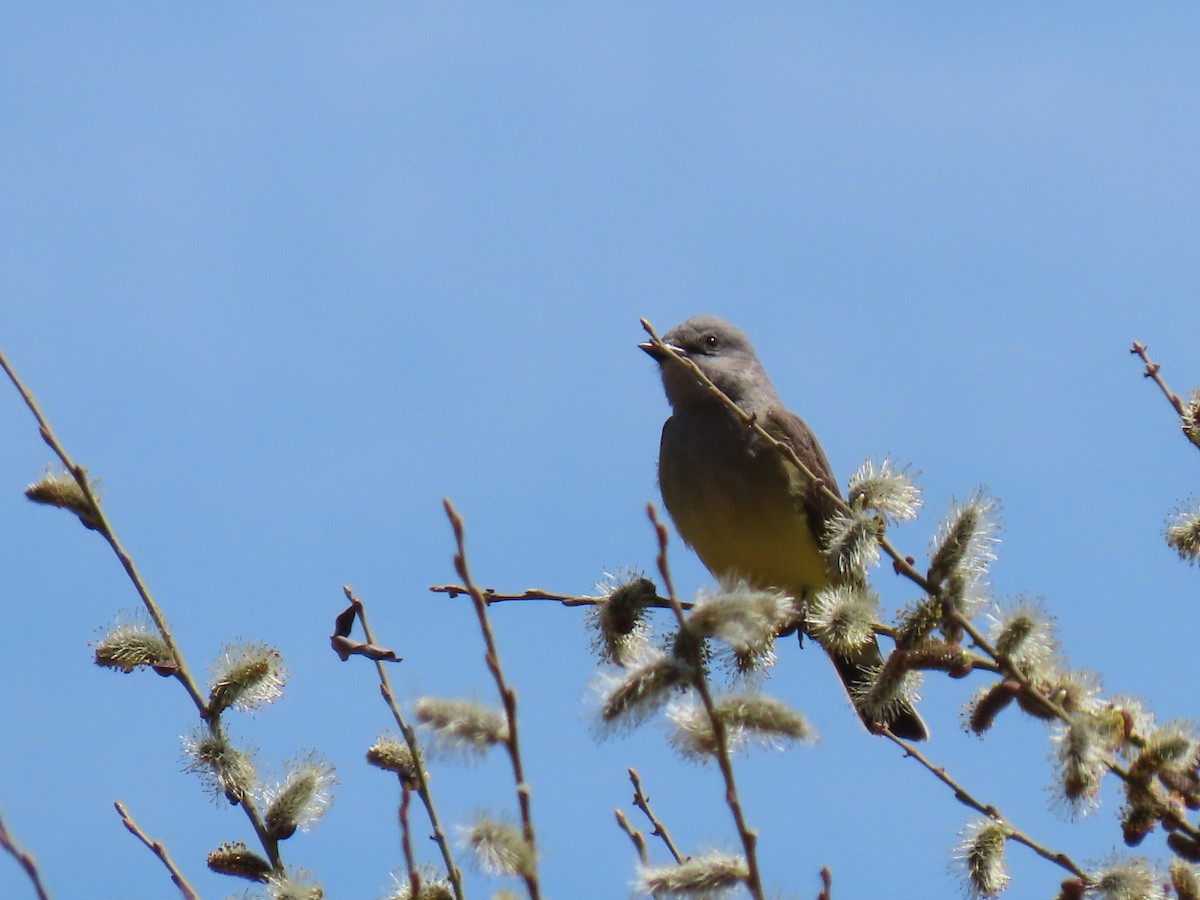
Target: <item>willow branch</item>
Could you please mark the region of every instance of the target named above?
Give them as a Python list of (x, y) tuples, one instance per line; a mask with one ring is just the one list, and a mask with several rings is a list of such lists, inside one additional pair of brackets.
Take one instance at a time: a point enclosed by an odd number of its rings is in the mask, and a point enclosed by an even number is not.
[(49, 900), (49, 894), (42, 882), (35, 858), (30, 853), (19, 846), (8, 830), (2, 818), (0, 818), (0, 848), (6, 852), (21, 866), (30, 882), (39, 900)]
[[(374, 659), (381, 695), (391, 714), (408, 748), (414, 762), (414, 775), (415, 789), (425, 809), (433, 832), (432, 838), (439, 848), (448, 877), (457, 900), (464, 900), (465, 894), (461, 871), (456, 864), (450, 844), (437, 812), (423, 762), (416, 731), (406, 720), (397, 702), (388, 677), (387, 667), (382, 660)], [(378, 646), (365, 614), (365, 607), (348, 585), (343, 585), (343, 591), (348, 601), (355, 609), (355, 614), (362, 627), (366, 641), (369, 645)], [(408, 788), (404, 788), (406, 794), (402, 799), (406, 805)]]
[(522, 826), (523, 836), (531, 852), (532, 862), (527, 871), (521, 873), (531, 900), (540, 900), (540, 890), (536, 859), (536, 837), (531, 809), (530, 789), (524, 774), (518, 734), (517, 703), (516, 692), (507, 682), (502, 669), (497, 647), (487, 614), (487, 602), (483, 593), (474, 583), (470, 576), (466, 560), (464, 526), (452, 504), (447, 499), (442, 502), (455, 536), (457, 551), (454, 558), (455, 568), (464, 585), (476, 612), (486, 649), (485, 662), (503, 702), (508, 729), (505, 745), (511, 762)]
[(639, 775), (635, 769), (629, 767), (628, 774), (634, 788), (633, 805), (640, 810), (650, 823), (652, 827), (652, 834), (661, 839), (674, 860), (678, 864), (684, 861), (672, 839), (666, 827), (658, 818), (651, 808), (648, 796), (644, 793)]
[[(87, 525), (101, 534), (116, 555), (168, 649), (175, 668), (171, 674), (183, 687), (211, 731), (219, 737), (222, 733), (219, 714), (212, 714), (207, 701), (189, 670), (163, 614), (129, 554), (124, 549), (103, 510), (85, 469), (71, 458), (56, 436), (32, 395), (16, 374), (4, 355), (0, 352), (0, 365), (22, 398), (37, 422), (42, 439), (56, 455), (77, 484), (89, 508)], [(271, 863), (277, 870), (281, 865), (277, 840), (269, 836), (258, 810), (250, 798), (246, 796), (240, 804)]]
[(1151, 361), (1148, 356), (1146, 345), (1134, 340), (1130, 352), (1138, 356), (1144, 364), (1143, 376), (1153, 380), (1180, 418), (1181, 429), (1188, 441), (1200, 449), (1200, 428), (1197, 421), (1200, 415), (1197, 408), (1196, 394), (1190, 404), (1185, 405), (1178, 395), (1171, 391), (1160, 373), (1160, 365)]
[(198, 896), (173, 862), (164, 844), (160, 841), (149, 838), (131, 817), (123, 804), (118, 801), (113, 804), (125, 827), (159, 858), (168, 871), (173, 882), (184, 900), (197, 900)]
[[(1044, 694), (1027, 674), (998, 651), (969, 619), (957, 611), (951, 611), (951, 616), (984, 654), (995, 660), (1002, 674), (1023, 686), (1025, 698), (1035, 703), (1050, 716), (1066, 724), (1071, 724), (1074, 720), (1073, 716), (1059, 704)], [(1200, 842), (1200, 829), (1182, 816), (1173, 806), (1159, 803), (1159, 811), (1165, 823), (1169, 823), (1170, 829), (1185, 834), (1194, 841)], [(1112, 759), (1106, 759), (1104, 764), (1107, 771), (1128, 785), (1138, 786), (1142, 781), (1126, 767)]]
[(1170, 389), (1160, 374), (1160, 364), (1154, 362), (1148, 357), (1147, 346), (1135, 340), (1130, 349), (1130, 353), (1138, 356), (1144, 364), (1143, 375), (1155, 383), (1179, 416), (1185, 416), (1185, 409), (1180, 397)]
[(628, 836), (633, 844), (641, 865), (648, 865), (649, 861), (647, 844), (644, 835), (630, 823), (620, 808), (614, 810), (614, 815), (619, 828)]
[(898, 737), (886, 726), (880, 729), (880, 733), (903, 749), (906, 756), (915, 760), (953, 792), (957, 801), (996, 822), (1003, 827), (1007, 839), (1020, 843), (1048, 861), (1068, 871), (1086, 883), (1091, 883), (1088, 874), (1073, 861), (1066, 853), (1054, 851), (1036, 841), (1017, 828), (992, 804), (984, 804), (968, 792), (949, 775), (943, 767), (936, 766), (912, 744)]
[(55, 454), (77, 483), (91, 509), (93, 526), (108, 543), (122, 565), (164, 641), (170, 650), (177, 669), (172, 675), (182, 684), (203, 718), (207, 716), (207, 702), (189, 672), (163, 615), (132, 560), (123, 548), (104, 513), (94, 488), (87, 476), (86, 470), (72, 459), (59, 441), (32, 395), (16, 374), (5, 357), (0, 352), (0, 366), (19, 393), (38, 424), (40, 436)]
[[(765, 900), (757, 855), (757, 832), (748, 825), (738, 793), (732, 764), (727, 731), (717, 712), (702, 666), (693, 662), (692, 684), (700, 699), (713, 732), (714, 755), (725, 785), (725, 798), (743, 846), (747, 867), (746, 887), (755, 900)], [(658, 544), (657, 564), (682, 635), (688, 628), (684, 611), (677, 598), (667, 561), (667, 529), (658, 518), (653, 504), (647, 504), (647, 512), (655, 531)]]
[[(528, 589), (519, 594), (503, 594), (489, 588), (482, 591), (484, 602), (488, 605), (505, 602), (534, 601), (543, 601), (556, 602), (566, 607), (598, 606), (608, 602), (608, 596), (575, 595), (563, 594), (536, 589)], [(454, 584), (430, 585), (429, 590), (435, 593), (443, 593), (453, 598), (470, 593), (465, 586)], [(653, 608), (671, 609), (670, 599), (658, 596), (645, 601), (645, 606)], [(690, 609), (694, 605), (689, 602), (681, 602), (682, 609)]]
[(407, 783), (402, 783), (402, 794), (398, 814), (401, 836), (402, 849), (412, 898), (419, 898), (421, 891), (421, 878), (416, 866), (411, 837), (408, 812), (412, 790)]

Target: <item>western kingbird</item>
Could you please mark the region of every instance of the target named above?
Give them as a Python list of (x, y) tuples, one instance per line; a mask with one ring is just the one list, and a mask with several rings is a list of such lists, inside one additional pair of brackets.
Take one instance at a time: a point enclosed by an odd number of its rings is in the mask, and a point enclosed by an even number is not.
[[(638, 345), (658, 362), (671, 412), (662, 430), (658, 471), (662, 498), (679, 534), (716, 578), (741, 578), (754, 587), (780, 589), (801, 603), (832, 582), (835, 576), (821, 547), (825, 522), (837, 511), (834, 502), (779, 452), (736, 415), (686, 368), (667, 359), (659, 345), (645, 343)], [(827, 489), (837, 494), (838, 487), (822, 448), (804, 421), (784, 407), (746, 336), (731, 324), (712, 316), (694, 316), (668, 332), (661, 339), (673, 352), (692, 361), (724, 394), (774, 438), (788, 445)], [(878, 644), (874, 639), (853, 654), (828, 653), (853, 703), (884, 661)], [(914, 708), (905, 704), (890, 712), (886, 724), (896, 735), (911, 740), (924, 740), (928, 731)], [(868, 729), (873, 725), (855, 704)]]

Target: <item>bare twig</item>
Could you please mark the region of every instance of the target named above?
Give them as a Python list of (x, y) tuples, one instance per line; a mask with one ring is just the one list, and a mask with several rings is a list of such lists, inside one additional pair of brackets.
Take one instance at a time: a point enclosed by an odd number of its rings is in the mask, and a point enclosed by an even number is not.
[[(745, 853), (747, 869), (746, 886), (751, 896), (759, 900), (765, 900), (757, 856), (757, 832), (747, 824), (737, 789), (725, 725), (716, 713), (715, 705), (702, 666), (694, 665), (692, 683), (704, 708), (712, 730), (714, 754), (724, 781), (726, 803), (730, 810)], [(647, 512), (655, 531), (658, 544), (657, 565), (682, 634), (686, 633), (688, 625), (682, 607), (678, 602), (667, 562), (667, 529), (658, 518), (653, 504), (647, 504)]]
[(442, 502), (455, 536), (457, 551), (454, 558), (455, 568), (465, 587), (475, 609), (486, 648), (485, 663), (494, 680), (504, 707), (508, 730), (505, 744), (511, 762), (522, 826), (523, 837), (531, 852), (532, 863), (521, 873), (531, 900), (540, 900), (540, 890), (536, 858), (536, 837), (531, 809), (531, 791), (524, 774), (518, 735), (517, 698), (515, 690), (508, 685), (502, 669), (497, 647), (487, 614), (487, 602), (484, 595), (471, 579), (466, 559), (463, 521), (447, 498)]
[(412, 898), (420, 897), (421, 879), (415, 861), (412, 844), (408, 815), (409, 805), (412, 791), (407, 783), (403, 783), (401, 800), (398, 812), (398, 816), (401, 834), (402, 847)]
[(39, 900), (49, 900), (49, 894), (44, 886), (34, 857), (18, 845), (8, 830), (2, 818), (0, 818), (0, 848), (9, 854), (24, 870)]
[[(547, 601), (556, 602), (567, 607), (590, 606), (600, 605), (607, 602), (607, 597), (599, 596), (561, 594), (537, 589), (529, 589), (519, 594), (501, 594), (489, 588), (482, 591), (486, 605), (504, 602), (527, 601)], [(452, 598), (468, 593), (467, 589), (460, 585), (430, 585), (430, 592), (444, 593)], [(654, 608), (671, 609), (671, 604), (667, 598), (656, 596), (645, 601), (645, 606)], [(680, 602), (683, 609), (690, 609), (693, 604), (689, 602)]]
[(832, 900), (832, 893), (831, 889), (832, 883), (832, 876), (829, 867), (822, 867), (819, 874), (821, 879), (822, 889), (818, 895), (816, 900)]
[(168, 871), (173, 882), (184, 900), (197, 900), (198, 896), (172, 861), (166, 848), (162, 842), (149, 838), (133, 819), (121, 802), (117, 801), (114, 805), (125, 827), (159, 858)]
[(682, 863), (684, 859), (675, 845), (665, 825), (657, 818), (650, 805), (649, 799), (643, 790), (638, 772), (632, 768), (628, 768), (628, 775), (634, 788), (633, 805), (643, 813), (652, 826), (652, 835), (660, 838), (676, 863)]
[(1006, 819), (994, 805), (982, 803), (969, 793), (950, 776), (943, 767), (936, 766), (912, 744), (898, 737), (885, 726), (881, 728), (880, 733), (903, 749), (906, 755), (915, 760), (953, 792), (956, 800), (1001, 825), (1005, 832), (1006, 838), (1022, 844), (1046, 860), (1068, 871), (1086, 883), (1091, 883), (1088, 874), (1065, 853), (1053, 851), (1031, 838)]
[(1153, 380), (1167, 399), (1179, 417), (1181, 429), (1188, 441), (1200, 449), (1200, 428), (1197, 421), (1197, 395), (1193, 395), (1192, 401), (1185, 405), (1179, 396), (1169, 389), (1160, 372), (1160, 365), (1151, 361), (1148, 356), (1146, 345), (1134, 340), (1130, 352), (1138, 356), (1144, 364), (1144, 376)]
[(647, 844), (644, 835), (638, 829), (634, 828), (620, 808), (613, 810), (618, 825), (621, 829), (630, 839), (633, 844), (638, 855), (639, 862), (643, 865), (648, 865), (649, 861)]
[[(414, 762), (414, 787), (424, 806), (433, 832), (431, 836), (439, 848), (448, 877), (457, 900), (463, 900), (465, 894), (461, 871), (455, 862), (448, 838), (439, 818), (434, 802), (415, 729), (408, 724), (395, 698), (384, 661), (376, 659), (374, 663), (379, 681), (381, 695), (390, 712), (408, 748)], [(343, 591), (362, 627), (368, 645), (376, 645), (375, 637), (366, 618), (365, 607), (348, 585), (343, 585)], [(403, 801), (407, 802), (407, 787)]]
[(1147, 346), (1135, 340), (1130, 349), (1131, 353), (1138, 356), (1144, 364), (1143, 376), (1151, 379), (1158, 387), (1179, 416), (1184, 416), (1185, 408), (1179, 396), (1170, 390), (1160, 373), (1160, 364), (1151, 361), (1147, 352)]
[[(615, 817), (620, 828), (630, 839), (633, 844), (638, 855), (639, 864), (644, 868), (649, 866), (649, 854), (645, 836), (629, 822), (620, 808), (614, 810)], [(656, 900), (661, 894), (651, 894)], [(676, 856), (676, 863), (681, 861)]]

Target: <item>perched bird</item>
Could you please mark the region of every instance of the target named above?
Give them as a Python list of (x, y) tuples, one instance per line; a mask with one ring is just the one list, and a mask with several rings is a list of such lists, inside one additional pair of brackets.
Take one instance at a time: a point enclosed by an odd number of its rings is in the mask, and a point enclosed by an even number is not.
[[(788, 445), (825, 487), (837, 494), (838, 488), (823, 450), (804, 421), (784, 407), (745, 334), (727, 322), (712, 316), (694, 316), (663, 335), (668, 350), (650, 342), (638, 345), (658, 362), (671, 412), (662, 430), (658, 475), (663, 500), (679, 534), (716, 578), (741, 578), (754, 587), (780, 589), (802, 604), (837, 578), (821, 548), (825, 522), (837, 511), (834, 501), (715, 396), (689, 369), (666, 358), (669, 352), (689, 359), (731, 400), (776, 439)], [(878, 643), (874, 640), (848, 654), (827, 651), (852, 701), (860, 696), (883, 661)], [(905, 702), (886, 712), (884, 721), (896, 735), (911, 740), (924, 740), (929, 734), (918, 712)], [(875, 724), (855, 705), (868, 728)]]

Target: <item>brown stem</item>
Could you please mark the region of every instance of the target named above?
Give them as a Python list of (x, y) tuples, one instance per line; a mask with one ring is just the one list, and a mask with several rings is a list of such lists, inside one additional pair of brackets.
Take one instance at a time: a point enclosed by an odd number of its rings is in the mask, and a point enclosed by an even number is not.
[(635, 769), (629, 767), (627, 771), (634, 788), (633, 805), (645, 815), (652, 827), (652, 835), (659, 837), (663, 842), (674, 860), (678, 864), (682, 863), (684, 859), (674, 843), (666, 827), (657, 817), (651, 808), (648, 796), (643, 791), (639, 775)]
[(515, 690), (508, 685), (502, 669), (497, 647), (487, 614), (487, 602), (483, 593), (474, 583), (470, 576), (466, 559), (464, 525), (449, 499), (444, 499), (443, 504), (454, 533), (457, 549), (454, 559), (455, 568), (472, 600), (486, 648), (485, 663), (492, 676), (503, 703), (508, 729), (505, 745), (511, 762), (522, 826), (523, 836), (531, 852), (532, 861), (529, 870), (521, 873), (531, 900), (540, 900), (540, 891), (536, 857), (536, 836), (532, 817), (530, 790), (524, 774), (518, 735), (517, 698)]
[(1179, 396), (1170, 390), (1160, 373), (1160, 364), (1151, 361), (1147, 352), (1147, 346), (1134, 340), (1131, 347), (1130, 352), (1140, 358), (1144, 365), (1143, 377), (1151, 379), (1159, 388), (1170, 404), (1181, 417), (1185, 415), (1185, 408)]
[(184, 900), (197, 900), (198, 896), (172, 861), (166, 848), (162, 842), (149, 838), (141, 829), (129, 814), (127, 810), (121, 802), (117, 801), (114, 805), (125, 827), (159, 858), (168, 871), (173, 882)]
[(649, 862), (647, 843), (643, 834), (631, 825), (624, 813), (618, 808), (613, 811), (619, 828), (628, 836), (633, 844), (638, 855), (639, 862), (644, 866)]
[(1051, 850), (1028, 836), (1011, 824), (994, 805), (984, 804), (969, 793), (950, 776), (943, 767), (937, 767), (912, 744), (896, 736), (885, 726), (879, 732), (902, 748), (907, 756), (914, 759), (939, 780), (953, 791), (956, 800), (1001, 825), (1004, 829), (1007, 838), (1022, 844), (1050, 862), (1068, 871), (1086, 883), (1090, 881), (1089, 876), (1067, 854)]
[[(415, 730), (406, 721), (395, 698), (384, 662), (380, 660), (373, 660), (379, 681), (381, 696), (390, 711), (414, 761), (415, 789), (424, 806), (433, 831), (432, 838), (439, 848), (448, 877), (457, 900), (464, 900), (465, 894), (461, 871), (455, 862), (448, 838), (437, 813)], [(376, 645), (375, 637), (368, 623), (364, 605), (347, 585), (343, 585), (343, 591), (350, 604), (355, 607), (355, 614), (362, 627), (366, 641), (369, 645)], [(406, 787), (403, 803), (408, 803)]]
[(9, 832), (2, 818), (0, 818), (0, 848), (9, 854), (21, 867), (25, 872), (39, 900), (49, 900), (49, 894), (42, 882), (35, 858), (19, 846)]
[[(716, 713), (714, 702), (702, 667), (697, 665), (693, 667), (692, 684), (700, 698), (713, 732), (715, 757), (725, 785), (725, 799), (731, 813), (745, 853), (747, 868), (746, 888), (755, 900), (765, 900), (757, 856), (757, 832), (748, 825), (737, 790), (725, 726)], [(655, 531), (658, 544), (657, 565), (681, 632), (686, 632), (688, 625), (674, 588), (667, 561), (667, 529), (658, 518), (654, 506), (648, 503), (647, 512)]]
[(405, 782), (402, 786), (402, 794), (398, 814), (401, 836), (402, 847), (412, 898), (420, 897), (421, 879), (416, 867), (413, 850), (408, 816), (408, 812), (412, 790)]
[[(106, 517), (85, 469), (71, 458), (56, 436), (32, 395), (19, 378), (5, 357), (0, 352), (0, 366), (19, 393), (37, 422), (42, 439), (56, 455), (75, 480), (91, 509), (88, 525), (101, 534), (117, 557), (169, 650), (176, 670), (171, 674), (182, 685), (195, 706), (200, 716), (218, 736), (221, 732), (219, 714), (212, 714), (207, 701), (189, 670), (163, 614), (129, 554), (125, 551)], [(278, 870), (281, 866), (277, 840), (271, 839), (253, 802), (247, 797), (240, 805), (273, 866)]]
[[(607, 602), (608, 597), (602, 596), (574, 595), (563, 594), (536, 589), (529, 589), (519, 594), (503, 594), (486, 588), (482, 593), (487, 605), (505, 602), (528, 601), (547, 601), (556, 602), (566, 607), (595, 606)], [(429, 590), (436, 593), (444, 593), (452, 598), (469, 593), (465, 586), (454, 584), (430, 585)], [(657, 596), (645, 602), (646, 606), (654, 608), (671, 609), (670, 600)], [(690, 609), (693, 604), (685, 602), (680, 605), (685, 609)]]

